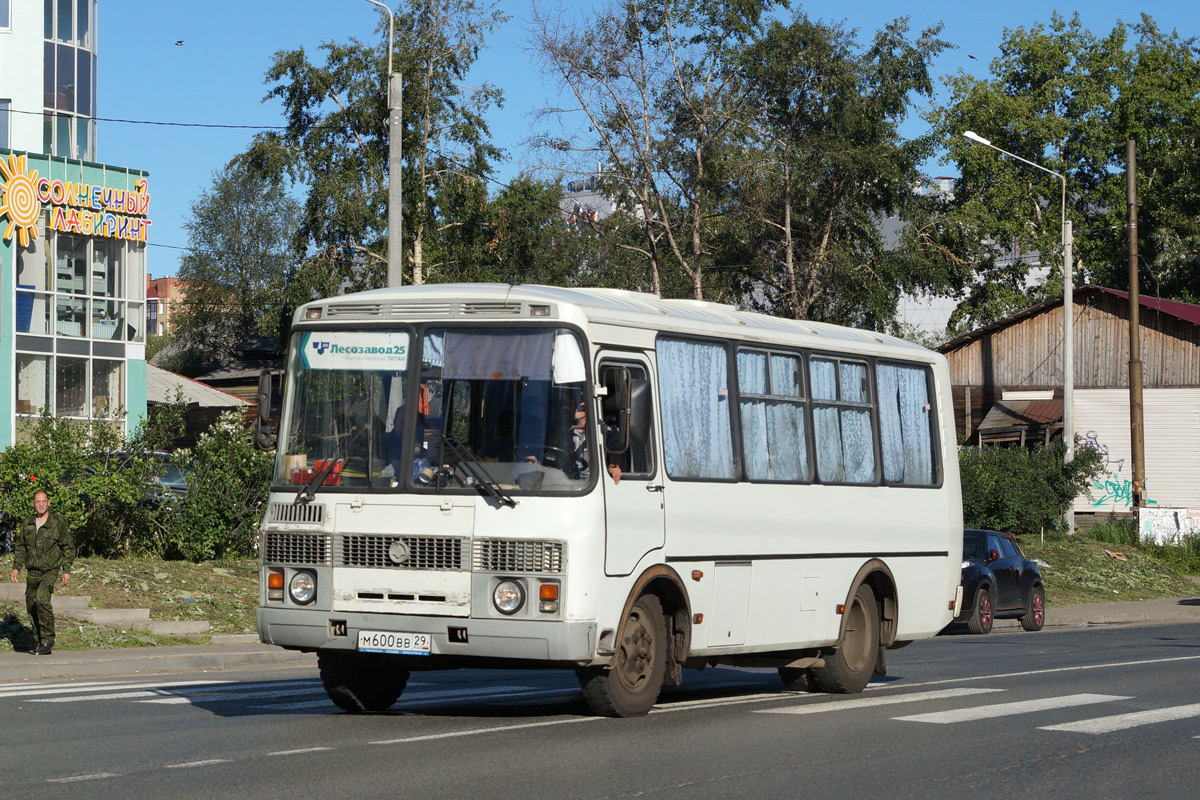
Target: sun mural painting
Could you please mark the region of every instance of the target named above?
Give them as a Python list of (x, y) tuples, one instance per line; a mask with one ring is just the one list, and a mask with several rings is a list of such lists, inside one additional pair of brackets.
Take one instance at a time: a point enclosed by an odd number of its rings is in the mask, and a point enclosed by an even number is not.
[(39, 233), (37, 225), (41, 212), (41, 203), (38, 198), (37, 186), (38, 174), (36, 170), (28, 172), (27, 156), (10, 154), (6, 161), (0, 157), (0, 211), (0, 220), (6, 217), (8, 221), (4, 228), (2, 240), (11, 241), (15, 233), (21, 247), (28, 247), (31, 240), (38, 239)]

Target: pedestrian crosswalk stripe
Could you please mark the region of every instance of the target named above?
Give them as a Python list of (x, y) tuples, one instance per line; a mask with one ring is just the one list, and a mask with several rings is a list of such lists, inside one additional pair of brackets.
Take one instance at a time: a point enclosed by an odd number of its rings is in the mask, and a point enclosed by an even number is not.
[(1005, 691), (1000, 689), (962, 687), (953, 689), (874, 696), (779, 708), (757, 710), (752, 713), (793, 714), (809, 714), (914, 702), (978, 695)]
[(256, 692), (231, 692), (207, 693), (202, 695), (182, 694), (176, 696), (162, 697), (134, 701), (143, 704), (164, 704), (168, 705), (201, 704), (214, 704), (234, 702), (251, 699), (284, 698), (291, 698), (317, 694), (324, 694), (325, 690), (321, 686), (315, 687)]
[(940, 712), (932, 712), (893, 718), (897, 720), (944, 724), (981, 720), (1036, 712), (1040, 711), (1132, 699), (1130, 697), (1083, 693), (1079, 694), (974, 707)]
[(181, 687), (227, 685), (233, 683), (226, 681), (214, 681), (210, 679), (206, 680), (179, 681), (162, 683), (132, 682), (101, 684), (77, 684), (65, 685), (21, 691), (4, 692), (0, 697), (6, 698), (31, 698), (51, 695), (76, 694), (83, 692), (107, 692), (124, 689), (140, 689), (144, 690)]
[(1200, 704), (1161, 708), (1097, 718), (1070, 723), (1042, 727), (1041, 730), (1075, 732), (1095, 734), (1114, 732), (1144, 725), (1191, 718), (1200, 716)]

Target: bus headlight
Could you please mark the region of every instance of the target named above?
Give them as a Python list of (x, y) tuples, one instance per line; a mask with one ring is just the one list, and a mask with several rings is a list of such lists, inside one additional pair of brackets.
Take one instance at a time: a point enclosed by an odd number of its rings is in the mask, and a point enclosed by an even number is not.
[(525, 599), (523, 588), (519, 582), (511, 580), (506, 580), (499, 582), (493, 591), (493, 604), (500, 613), (511, 616), (523, 607)]
[(306, 571), (298, 571), (293, 576), (289, 584), (289, 592), (292, 599), (297, 604), (304, 605), (314, 601), (316, 594), (316, 585), (314, 576)]

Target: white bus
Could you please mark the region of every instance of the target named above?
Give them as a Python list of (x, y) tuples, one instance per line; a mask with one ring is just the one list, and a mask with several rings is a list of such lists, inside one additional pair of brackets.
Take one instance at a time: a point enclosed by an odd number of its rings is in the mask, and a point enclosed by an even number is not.
[(788, 688), (855, 693), (886, 668), (885, 651), (938, 633), (957, 613), (962, 543), (962, 514), (949, 378), (943, 356), (882, 334), (738, 311), (726, 306), (611, 290), (498, 285), (433, 285), (371, 291), (309, 303), (295, 313), (278, 432), (276, 469), (261, 536), (260, 638), (285, 648), (316, 652), (325, 689), (339, 707), (354, 712), (383, 710), (398, 700), (411, 671), (465, 667), (537, 666), (575, 670), (591, 710), (614, 717), (645, 714), (666, 684), (679, 685), (684, 669), (733, 664), (776, 668)]

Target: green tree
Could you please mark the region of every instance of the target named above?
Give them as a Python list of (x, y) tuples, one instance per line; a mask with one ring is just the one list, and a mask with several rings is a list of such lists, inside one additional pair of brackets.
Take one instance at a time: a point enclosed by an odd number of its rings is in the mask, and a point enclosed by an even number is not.
[[(952, 322), (963, 327), (984, 324), (1061, 292), (1060, 201), (1062, 185), (1058, 179), (962, 139), (963, 131), (973, 130), (1002, 148), (1066, 176), (1068, 214), (1075, 226), (1075, 281), (1092, 281), (1118, 288), (1126, 287), (1125, 144), (1131, 138), (1138, 142), (1139, 239), (1143, 284), (1164, 297), (1200, 299), (1200, 150), (1195, 143), (1200, 114), (1200, 60), (1194, 40), (1165, 33), (1145, 14), (1137, 25), (1118, 22), (1106, 37), (1085, 30), (1077, 14), (1070, 19), (1054, 14), (1049, 24), (1006, 30), (999, 56), (990, 63), (991, 78), (977, 79), (962, 72), (947, 79), (948, 103), (934, 107), (927, 117), (963, 176), (950, 203), (927, 211), (906, 230), (906, 245), (955, 269), (964, 301)], [(1045, 281), (1029, 280), (1033, 253), (1051, 271)]]
[(612, 1), (571, 28), (559, 18), (534, 9), (534, 47), (542, 56), (546, 71), (556, 77), (575, 102), (571, 109), (545, 109), (539, 114), (554, 132), (543, 132), (533, 140), (561, 165), (562, 158), (577, 175), (591, 175), (601, 163), (603, 187), (622, 209), (625, 223), (611, 244), (639, 256), (653, 293), (706, 299), (721, 296), (715, 283), (727, 282), (724, 273), (713, 271), (714, 241), (728, 212), (724, 191), (728, 176), (730, 139), (736, 134), (734, 121), (744, 116), (748, 95), (736, 69), (738, 53), (760, 36), (764, 16), (781, 4), (773, 0), (700, 2), (696, 0)]
[[(386, 20), (378, 29), (379, 43), (371, 46), (353, 38), (346, 44), (323, 43), (324, 63), (312, 62), (303, 49), (277, 52), (265, 80), (272, 85), (267, 97), (282, 101), (287, 119), (286, 130), (259, 134), (242, 158), (254, 170), (275, 180), (289, 179), (302, 187), (305, 202), (293, 244), (310, 256), (305, 266), (320, 276), (293, 276), (300, 295), (324, 282), (360, 289), (384, 286), (386, 273), (389, 141)], [(488, 34), (507, 18), (491, 4), (469, 0), (416, 0), (396, 14), (395, 70), (403, 75), (403, 208), (404, 260), (412, 283), (422, 283), (443, 264), (428, 262), (444, 255), (437, 238), (451, 226), (459, 224), (463, 206), (442, 208), (438, 202), (462, 196), (441, 184), (465, 178), (476, 181), (488, 175), (501, 152), (489, 143), (484, 111), (503, 97), (490, 83), (468, 90), (463, 82)]]
[(168, 364), (179, 371), (195, 373), (231, 361), (236, 344), (254, 334), (278, 336), (285, 276), (297, 261), (289, 245), (298, 220), (299, 204), (280, 190), (279, 186), (235, 161), (213, 175), (212, 185), (193, 202), (190, 216), (185, 222), (190, 248), (181, 258), (177, 275), (185, 285), (185, 298), (174, 315)]
[(878, 220), (906, 212), (915, 201), (912, 188), (920, 182), (919, 164), (933, 154), (934, 142), (928, 135), (907, 141), (898, 133), (916, 98), (932, 96), (931, 63), (949, 44), (939, 39), (940, 24), (910, 40), (907, 19), (898, 19), (879, 32), (865, 49), (843, 26), (816, 22), (797, 12), (790, 22), (772, 21), (762, 36), (742, 52), (741, 68), (748, 94), (738, 121), (741, 137), (730, 177), (741, 225), (734, 233), (747, 265), (741, 273), (745, 294), (761, 309), (782, 316), (825, 320), (867, 327), (881, 327), (892, 319), (901, 289), (931, 288), (936, 279), (889, 250)]

